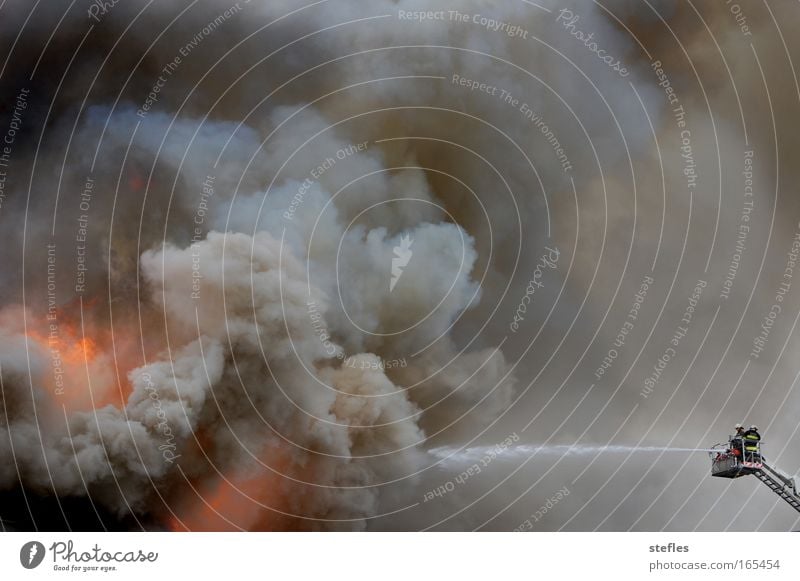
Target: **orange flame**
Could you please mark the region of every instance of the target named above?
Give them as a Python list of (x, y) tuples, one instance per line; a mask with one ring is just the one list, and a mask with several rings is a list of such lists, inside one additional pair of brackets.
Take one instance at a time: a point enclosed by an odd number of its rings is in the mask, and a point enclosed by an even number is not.
[[(121, 377), (124, 381), (124, 390), (116, 389), (115, 358), (118, 364), (121, 358), (102, 348), (101, 345), (111, 345), (108, 334), (92, 322), (86, 311), (83, 324), (70, 314), (74, 310), (63, 306), (43, 319), (30, 322), (27, 328), (27, 340), (38, 346), (47, 361), (46, 370), (43, 375), (43, 387), (54, 402), (65, 406), (68, 411), (85, 411), (111, 404), (122, 406), (131, 388), (125, 377), (128, 369), (120, 369)], [(84, 303), (84, 307), (91, 307), (93, 303)]]
[(210, 491), (191, 486), (194, 496), (182, 503), (175, 516), (168, 519), (168, 526), (173, 531), (218, 532), (265, 530), (287, 530), (291, 525), (291, 517), (281, 514), (285, 509), (280, 490), (281, 483), (286, 481), (284, 475), (288, 465), (280, 452), (273, 448), (265, 456), (270, 456), (269, 463), (262, 461), (273, 469), (257, 466), (257, 474), (228, 476), (226, 480), (219, 478)]

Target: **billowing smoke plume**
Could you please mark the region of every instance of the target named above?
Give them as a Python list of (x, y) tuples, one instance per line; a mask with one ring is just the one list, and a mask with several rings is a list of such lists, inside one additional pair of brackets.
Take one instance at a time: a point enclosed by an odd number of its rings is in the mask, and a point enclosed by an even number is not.
[[(768, 9), (749, 12), (748, 29), (728, 6), (695, 10), (665, 2), (454, 2), (330, 0), (304, 6), (288, 1), (119, 2), (112, 7), (57, 1), (29, 16), (27, 2), (11, 0), (0, 8), (0, 44), (9, 56), (0, 69), (0, 138), (13, 137), (0, 163), (0, 215), (6, 256), (0, 310), (0, 488), (37, 522), (36, 505), (54, 501), (65, 525), (90, 509), (106, 527), (190, 529), (512, 528), (562, 485), (576, 486), (561, 514), (543, 519), (543, 528), (728, 527), (731, 521), (687, 509), (685, 497), (705, 507), (716, 492), (698, 483), (662, 486), (687, 464), (658, 456), (663, 447), (701, 449), (733, 420), (756, 414), (751, 387), (730, 393), (745, 372), (726, 358), (745, 360), (785, 267), (783, 258), (759, 262), (769, 248), (790, 249), (797, 204), (773, 193), (796, 169), (771, 170), (797, 139), (770, 121), (798, 104), (778, 90), (772, 116), (763, 111), (763, 92), (788, 65), (781, 39), (752, 51), (750, 38), (776, 26)], [(539, 456), (538, 449), (572, 449), (572, 442), (592, 451), (607, 444), (650, 450), (652, 458), (618, 473), (605, 461), (585, 467), (584, 455)], [(734, 279), (729, 277), (742, 214), (742, 170), (748, 158), (760, 193)], [(778, 404), (797, 410), (784, 389), (764, 394), (780, 442), (796, 436)], [(671, 521), (615, 495), (621, 488), (667, 506)], [(658, 368), (678, 324), (685, 329), (669, 365)], [(675, 391), (691, 369), (698, 393)], [(694, 362), (707, 330), (712, 353)], [(697, 287), (692, 318), (684, 323), (687, 299)], [(764, 357), (752, 359), (747, 372), (763, 371)]]

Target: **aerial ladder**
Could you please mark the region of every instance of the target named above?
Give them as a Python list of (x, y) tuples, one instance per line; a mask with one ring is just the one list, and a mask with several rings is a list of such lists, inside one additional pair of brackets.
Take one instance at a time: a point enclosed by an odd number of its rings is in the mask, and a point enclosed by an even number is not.
[[(712, 461), (712, 476), (733, 479), (748, 475), (753, 475), (766, 485), (771, 490), (798, 512), (800, 512), (800, 495), (797, 490), (795, 479), (768, 465), (761, 453), (761, 442), (755, 443), (755, 451), (745, 449), (742, 444), (742, 439), (732, 438), (725, 444), (718, 444), (712, 447), (711, 457)], [(747, 447), (753, 447), (750, 443)]]

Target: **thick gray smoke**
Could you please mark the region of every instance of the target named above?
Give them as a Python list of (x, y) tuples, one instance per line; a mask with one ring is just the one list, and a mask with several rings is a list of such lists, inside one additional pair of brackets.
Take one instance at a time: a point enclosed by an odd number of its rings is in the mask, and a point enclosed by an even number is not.
[[(0, 178), (0, 218), (7, 264), (0, 282), (0, 379), (0, 488), (30, 507), (19, 519), (37, 522), (36, 504), (53, 497), (65, 522), (75, 520), (70, 503), (87, 501), (103, 526), (184, 529), (513, 529), (557, 490), (569, 486), (569, 499), (536, 525), (544, 529), (727, 528), (789, 528), (793, 522), (762, 497), (737, 520), (705, 510), (722, 492), (696, 458), (663, 452), (705, 448), (742, 418), (769, 426), (773, 456), (794, 471), (797, 401), (790, 390), (794, 298), (788, 298), (764, 356), (750, 356), (784, 273), (797, 222), (797, 203), (781, 190), (797, 169), (788, 163), (798, 138), (772, 119), (795, 114), (800, 94), (786, 76), (795, 41), (774, 35), (773, 11), (780, 13), (784, 34), (800, 15), (788, 5), (748, 10), (747, 34), (729, 7), (676, 7), (670, 2), (453, 2), (328, 0), (306, 6), (294, 1), (121, 2), (102, 10), (57, 0), (30, 19), (27, 2), (11, 0), (0, 7), (0, 44), (9, 56), (1, 71), (0, 139), (14, 132)], [(750, 170), (757, 191), (743, 247), (744, 178)], [(603, 456), (610, 448), (644, 453)], [(745, 500), (754, 488), (726, 492)]]

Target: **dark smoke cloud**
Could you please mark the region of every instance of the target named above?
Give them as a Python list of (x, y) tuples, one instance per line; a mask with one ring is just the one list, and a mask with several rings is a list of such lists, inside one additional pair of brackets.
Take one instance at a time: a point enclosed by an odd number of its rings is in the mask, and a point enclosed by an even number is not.
[[(306, 7), (296, 2), (120, 2), (92, 20), (89, 2), (52, 1), (37, 9), (13, 0), (0, 9), (0, 54), (9, 54), (1, 75), (0, 139), (12, 122), (19, 125), (7, 165), (0, 214), (5, 256), (0, 317), (2, 393), (0, 486), (8, 504), (30, 507), (0, 514), (15, 526), (110, 528), (379, 529), (514, 529), (565, 487), (569, 494), (534, 522), (541, 530), (790, 528), (794, 520), (753, 484), (723, 488), (697, 457), (601, 454), (585, 472), (587, 458), (497, 455), (451, 490), (443, 487), (477, 460), (442, 460), (426, 451), (433, 446), (494, 446), (511, 438), (522, 443), (706, 446), (721, 438), (736, 420), (756, 421), (767, 429), (770, 455), (790, 472), (798, 467), (792, 328), (796, 288), (789, 295), (762, 356), (750, 354), (786, 269), (799, 211), (787, 185), (794, 183), (798, 94), (792, 64), (797, 9), (788, 2), (741, 6), (748, 29), (730, 6), (664, 2), (513, 2), (329, 1)], [(741, 229), (745, 156), (752, 150), (755, 197), (745, 248), (728, 298), (721, 297)], [(646, 278), (652, 281), (634, 327), (608, 367), (597, 376)], [(680, 325), (688, 329), (651, 394), (641, 389)], [(659, 60), (683, 108), (682, 127), (652, 62)], [(703, 292), (689, 324), (680, 322), (699, 279)], [(413, 252), (390, 291), (390, 274), (405, 245)], [(626, 75), (616, 73), (592, 47), (626, 65)], [(442, 11), (444, 20), (413, 20), (418, 11)], [(720, 508), (749, 498), (736, 518)], [(472, 91), (453, 76), (485, 86)], [(60, 341), (47, 341), (53, 322)]]

